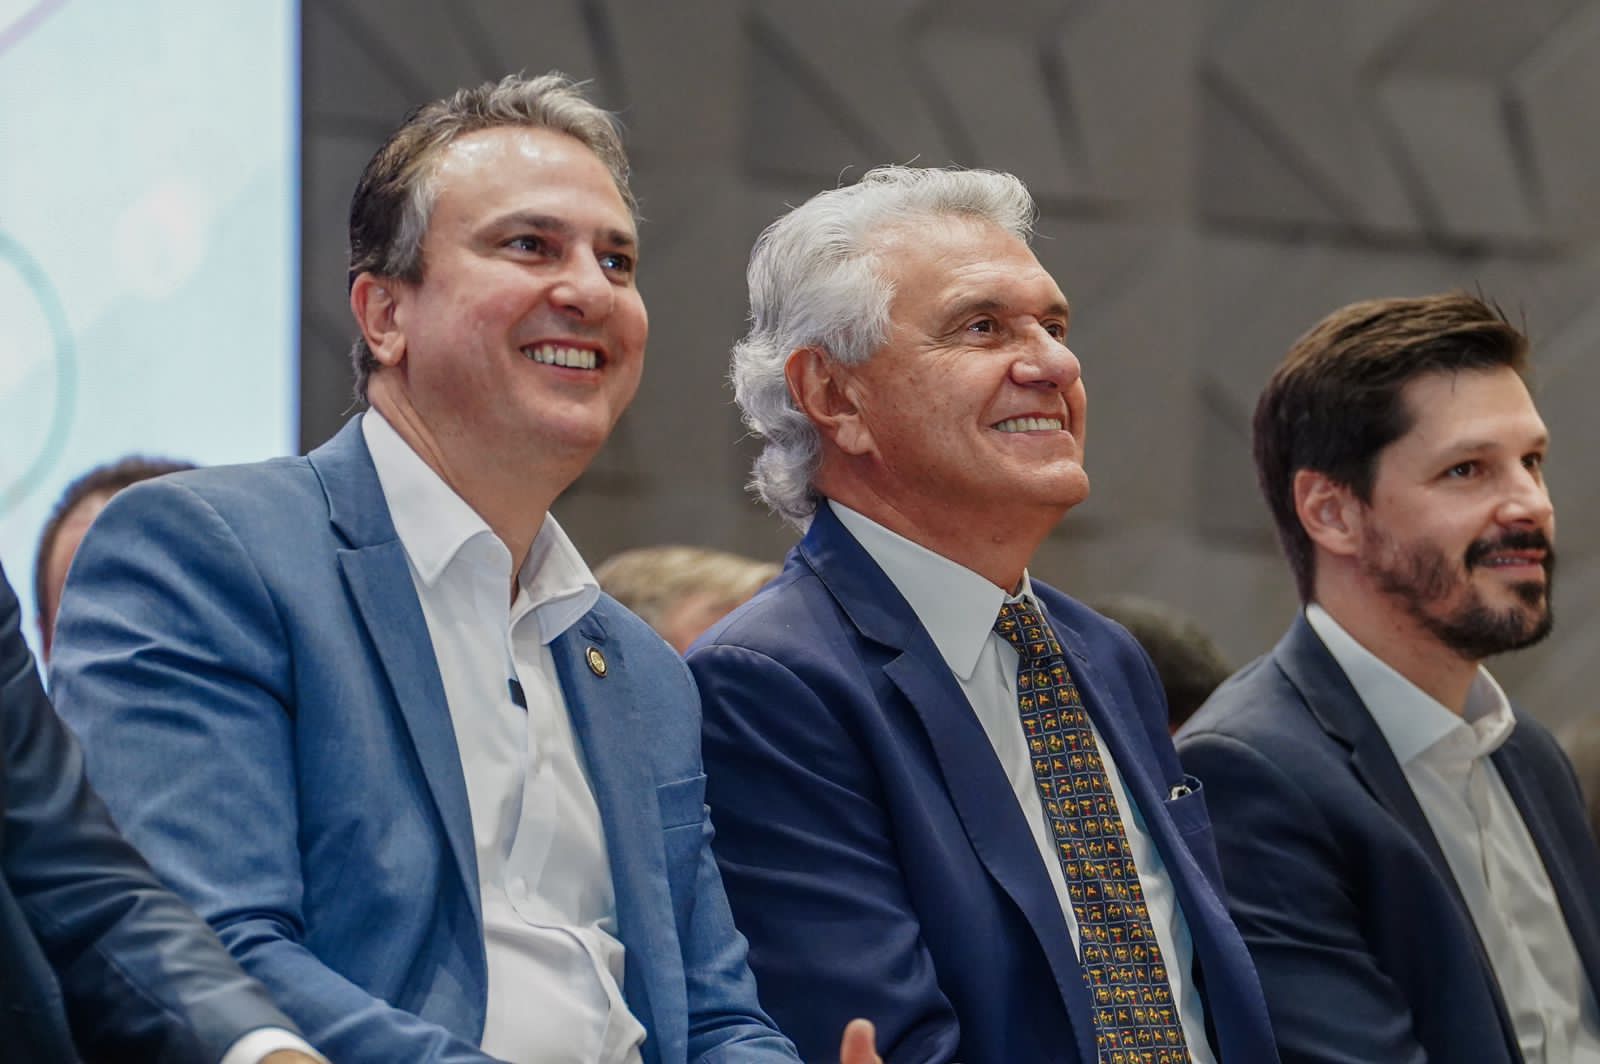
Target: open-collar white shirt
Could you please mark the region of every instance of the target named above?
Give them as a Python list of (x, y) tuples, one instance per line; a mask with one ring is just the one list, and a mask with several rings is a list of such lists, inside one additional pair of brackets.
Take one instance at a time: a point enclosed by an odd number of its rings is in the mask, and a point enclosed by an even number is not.
[[(367, 411), (361, 425), (421, 604), (441, 677), (466, 781), (476, 849), (488, 969), (488, 1008), (481, 1048), (506, 1061), (548, 1064), (637, 1064), (645, 1031), (623, 999), (624, 948), (617, 938), (615, 901), (605, 835), (548, 644), (592, 609), (600, 591), (587, 566), (552, 516), (547, 516), (513, 585), (511, 552), (476, 512), (445, 483), (375, 410)], [(526, 709), (517, 704), (512, 682), (519, 683)]]
[(1420, 689), (1354, 639), (1321, 607), (1314, 603), (1306, 607), (1307, 620), (1343, 670), (1387, 741), (1439, 844), (1487, 952), (1525, 1060), (1531, 1064), (1593, 1064), (1600, 1061), (1600, 1013), (1541, 857), (1490, 755), (1508, 739), (1516, 723), (1507, 697), (1485, 668), (1479, 667), (1460, 717)]
[[(1030, 830), (1057, 897), (1076, 952), (1081, 956), (1080, 937), (1054, 841), (1045, 817), (1020, 719), (1016, 684), (1018, 656), (1007, 640), (992, 631), (1002, 604), (1027, 598), (1044, 614), (1025, 572), (1018, 595), (1012, 596), (986, 578), (890, 530), (842, 504), (828, 500), (833, 513), (886, 574), (909, 605), (959, 683), (995, 751)], [(1100, 733), (1091, 723), (1145, 896), (1153, 931), (1163, 954), (1191, 1056), (1197, 1064), (1216, 1064), (1205, 1033), (1204, 1005), (1192, 975), (1193, 942), (1162, 859)]]

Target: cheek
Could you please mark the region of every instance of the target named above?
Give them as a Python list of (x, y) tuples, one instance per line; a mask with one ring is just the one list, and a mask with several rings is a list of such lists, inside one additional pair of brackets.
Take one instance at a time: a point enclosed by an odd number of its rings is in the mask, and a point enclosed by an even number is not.
[(612, 310), (609, 323), (612, 340), (621, 350), (624, 356), (637, 358), (642, 356), (648, 337), (649, 328), (648, 313), (638, 289), (622, 289), (617, 297)]

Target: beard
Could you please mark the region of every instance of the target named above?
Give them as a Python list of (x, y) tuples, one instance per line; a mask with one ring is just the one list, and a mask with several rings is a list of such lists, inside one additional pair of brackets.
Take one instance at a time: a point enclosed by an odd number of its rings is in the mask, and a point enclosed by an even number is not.
[[(1475, 662), (1500, 653), (1530, 646), (1547, 637), (1554, 624), (1550, 602), (1555, 554), (1543, 531), (1519, 531), (1472, 543), (1458, 563), (1452, 562), (1438, 546), (1424, 541), (1404, 547), (1370, 524), (1366, 531), (1362, 565), (1380, 590), (1398, 600), (1409, 616), (1437, 640), (1466, 660)], [(1519, 603), (1497, 608), (1485, 602), (1482, 592), (1470, 582), (1473, 569), (1484, 566), (1485, 559), (1500, 551), (1543, 549), (1544, 582), (1526, 581), (1510, 586)], [(1454, 598), (1460, 601), (1452, 608), (1441, 612), (1440, 608)]]

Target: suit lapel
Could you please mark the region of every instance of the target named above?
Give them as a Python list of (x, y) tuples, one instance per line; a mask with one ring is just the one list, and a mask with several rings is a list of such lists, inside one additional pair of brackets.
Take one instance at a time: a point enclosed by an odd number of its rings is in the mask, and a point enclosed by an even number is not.
[(1480, 973), (1497, 1008), (1502, 1030), (1509, 1034), (1514, 1030), (1488, 955), (1461, 890), (1428, 821), (1386, 739), (1338, 663), (1302, 614), (1294, 623), (1272, 653), (1275, 661), (1297, 690), (1324, 730), (1350, 750), (1349, 758), (1354, 773), (1387, 811), (1394, 815), (1426, 855), (1436, 874), (1448, 887), (1457, 904), (1457, 917), (1472, 934), (1480, 964)]
[(355, 609), (371, 639), (405, 725), (420, 769), (437, 809), (476, 922), (483, 922), (469, 800), (452, 722), (432, 646), (403, 547), (396, 534), (358, 419), (352, 419), (332, 441), (307, 456), (323, 485), (328, 500), (331, 522), (351, 547), (338, 552), (338, 561)]
[(1546, 789), (1538, 781), (1534, 753), (1524, 730), (1519, 727), (1492, 757), (1509, 794), (1517, 808), (1541, 858), (1559, 902), (1569, 933), (1592, 987), (1600, 991), (1600, 926), (1595, 909), (1594, 885), (1585, 883), (1571, 848), (1564, 844), (1557, 831), (1558, 817), (1549, 804)]
[(1383, 807), (1400, 822), (1423, 849), (1437, 873), (1449, 883), (1465, 914), (1467, 910), (1447, 861), (1404, 773), (1383, 735), (1340, 666), (1302, 615), (1296, 620), (1273, 653), (1275, 661), (1296, 688), (1323, 729), (1348, 749), (1352, 770)]
[(623, 644), (611, 639), (599, 605), (550, 644), (572, 725), (604, 827), (618, 917), (618, 938), (626, 945), (626, 997), (637, 1018), (652, 1034), (647, 1043), (661, 1059), (672, 1059), (676, 1029), (658, 1018), (688, 1016), (684, 986), (663, 976), (674, 966), (647, 962), (649, 958), (674, 957), (681, 953), (671, 904), (660, 813), (648, 749), (648, 737), (637, 708), (648, 699), (650, 678), (630, 671)]
[(1021, 910), (1047, 959), (1069, 1016), (1081, 1060), (1097, 1060), (1091, 1003), (1065, 918), (1030, 829), (1018, 810), (1015, 794), (971, 705), (931, 639), (889, 579), (825, 506), (820, 506), (800, 551), (863, 635), (899, 652), (883, 669), (915, 711), (929, 739), (946, 786), (972, 848), (991, 877)]

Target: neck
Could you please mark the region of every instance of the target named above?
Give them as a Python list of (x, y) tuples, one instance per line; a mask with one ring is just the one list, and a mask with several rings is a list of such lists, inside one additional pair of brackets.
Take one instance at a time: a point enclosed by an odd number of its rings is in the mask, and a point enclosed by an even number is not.
[(1019, 589), (1023, 574), (1038, 547), (1059, 521), (1062, 514), (1008, 514), (998, 522), (994, 513), (976, 514), (957, 507), (911, 507), (854, 484), (827, 485), (819, 476), (816, 487), (821, 494), (857, 512), (901, 536), (979, 574), (1011, 595)]
[(551, 479), (550, 463), (507, 450), (487, 460), (467, 445), (471, 431), (452, 430), (451, 426), (435, 428), (422, 416), (403, 387), (386, 376), (375, 374), (369, 383), (368, 401), (426, 465), (479, 515), (512, 555), (511, 594), (515, 598), (517, 577), (555, 499), (576, 476)]
[(1402, 610), (1395, 608), (1383, 593), (1369, 588), (1352, 588), (1340, 581), (1318, 581), (1315, 600), (1357, 643), (1458, 716), (1464, 715), (1467, 698), (1481, 663), (1465, 658), (1445, 645)]

